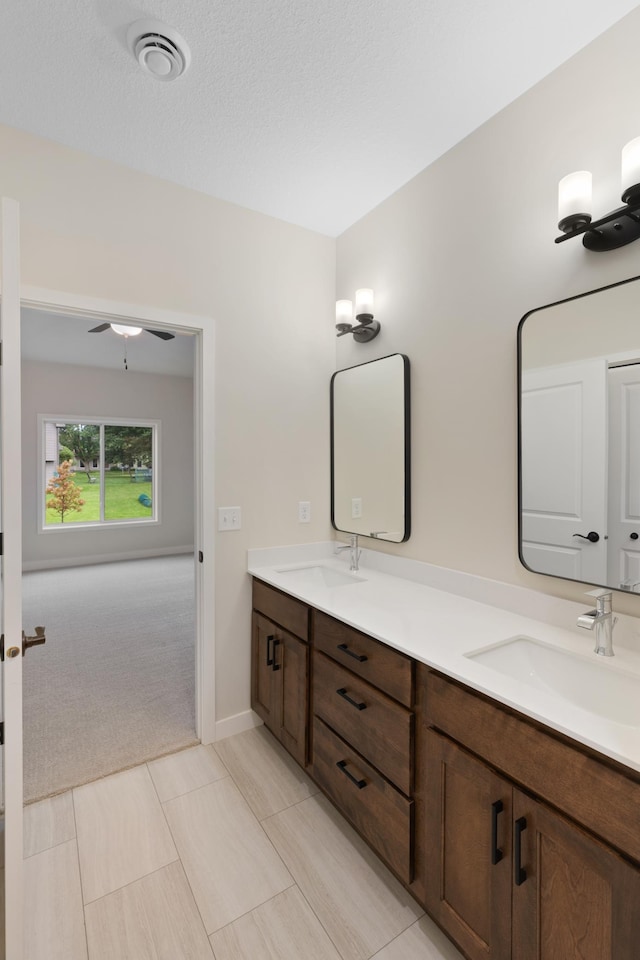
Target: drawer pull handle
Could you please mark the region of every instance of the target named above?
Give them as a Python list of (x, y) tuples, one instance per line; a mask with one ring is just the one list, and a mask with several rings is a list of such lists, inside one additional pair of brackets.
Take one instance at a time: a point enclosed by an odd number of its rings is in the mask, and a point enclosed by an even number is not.
[(498, 816), (502, 813), (504, 808), (502, 800), (498, 800), (492, 803), (491, 834), (491, 861), (492, 865), (498, 864), (503, 858), (503, 853), (498, 846)]
[(337, 645), (337, 649), (341, 651), (359, 662), (366, 662), (369, 658), (365, 655), (360, 655), (356, 653), (349, 649), (346, 643), (342, 643)]
[(276, 647), (280, 645), (282, 641), (274, 637), (273, 642), (273, 662), (272, 667), (273, 671), (277, 671), (281, 669), (281, 665), (276, 662)]
[(522, 833), (527, 829), (527, 821), (525, 817), (520, 817), (515, 821), (514, 828), (514, 850), (515, 854), (514, 861), (514, 882), (516, 886), (520, 886), (527, 878), (526, 870), (522, 866), (522, 860), (521, 841)]
[(358, 789), (362, 789), (367, 786), (367, 782), (364, 780), (355, 778), (346, 768), (347, 761), (342, 760), (337, 762), (336, 765), (341, 771)]
[(336, 693), (357, 709), (362, 710), (366, 709), (366, 703), (356, 701), (350, 697), (347, 693), (346, 688), (340, 688), (336, 690)]
[(271, 650), (271, 645), (274, 640), (274, 635), (267, 635), (266, 654), (266, 667), (272, 667), (274, 662), (273, 657)]

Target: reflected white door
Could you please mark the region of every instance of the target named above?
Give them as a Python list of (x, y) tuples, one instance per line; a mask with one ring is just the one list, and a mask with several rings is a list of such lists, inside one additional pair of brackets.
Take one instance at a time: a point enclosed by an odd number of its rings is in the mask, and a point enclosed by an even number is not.
[(614, 586), (620, 585), (640, 593), (640, 363), (611, 368), (609, 374), (610, 473), (609, 478), (609, 557), (608, 583)]
[[(532, 570), (589, 583), (606, 584), (607, 404), (607, 366), (603, 358), (576, 363), (524, 371), (522, 379), (521, 444), (522, 472), (522, 557)], [(584, 539), (589, 533), (598, 534), (597, 543)]]
[(2, 632), (4, 639), (4, 660), (2, 664), (2, 698), (4, 731), (3, 762), (3, 791), (5, 842), (5, 950), (7, 960), (23, 960), (23, 828), (22, 691), (22, 607), (21, 584), (22, 568), (21, 489), (20, 344), (19, 209), (15, 201), (2, 198), (0, 210), (0, 277), (1, 291), (0, 314), (0, 338), (2, 342), (2, 364), (0, 368), (0, 513), (3, 547), (1, 566), (2, 592)]

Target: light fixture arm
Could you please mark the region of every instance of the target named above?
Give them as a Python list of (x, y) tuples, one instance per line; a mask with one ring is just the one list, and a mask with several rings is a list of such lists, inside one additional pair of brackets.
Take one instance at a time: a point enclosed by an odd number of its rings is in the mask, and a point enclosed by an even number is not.
[(353, 334), (354, 339), (358, 342), (369, 342), (377, 336), (380, 330), (380, 323), (374, 319), (373, 306), (374, 298), (372, 289), (363, 288), (356, 291), (356, 311), (355, 318), (357, 324), (352, 324), (353, 314), (353, 305), (351, 300), (340, 300), (336, 302), (336, 323), (337, 337), (341, 337), (347, 334)]
[(583, 222), (555, 238), (555, 243), (560, 243), (576, 236), (583, 235), (583, 245), (588, 249), (595, 252), (604, 252), (614, 249), (632, 242), (640, 237), (640, 196), (632, 201), (612, 211), (596, 221)]

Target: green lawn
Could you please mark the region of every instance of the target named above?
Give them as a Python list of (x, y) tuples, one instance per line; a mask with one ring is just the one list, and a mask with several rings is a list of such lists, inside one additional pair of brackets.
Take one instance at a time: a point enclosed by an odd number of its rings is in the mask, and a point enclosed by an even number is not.
[[(143, 492), (152, 499), (152, 482), (132, 482), (128, 473), (110, 471), (105, 473), (105, 520), (152, 518), (153, 508), (146, 507), (137, 499)], [(64, 523), (100, 521), (100, 496), (99, 473), (95, 471), (91, 474), (97, 481), (89, 484), (86, 473), (77, 470), (74, 477), (76, 483), (81, 489), (81, 496), (85, 500), (85, 504), (80, 511), (65, 514)], [(45, 512), (45, 525), (60, 525), (59, 514), (48, 508)]]

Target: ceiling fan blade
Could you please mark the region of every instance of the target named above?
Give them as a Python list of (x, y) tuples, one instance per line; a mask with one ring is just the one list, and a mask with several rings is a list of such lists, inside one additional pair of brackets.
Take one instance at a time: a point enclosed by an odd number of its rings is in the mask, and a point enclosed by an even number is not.
[(164, 340), (169, 340), (175, 338), (175, 335), (171, 333), (163, 331), (150, 330), (145, 328), (147, 332), (151, 334)]
[(104, 323), (102, 324), (87, 331), (91, 333), (96, 332), (102, 332), (110, 328), (110, 323)]

